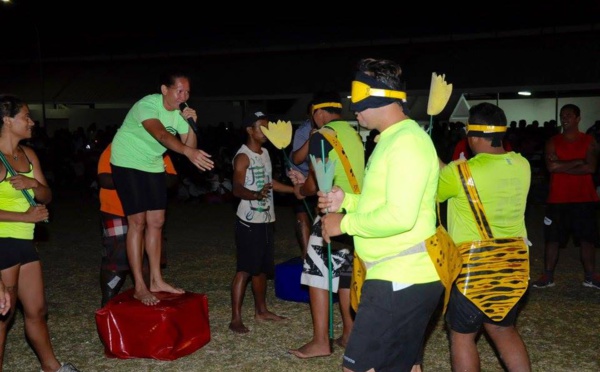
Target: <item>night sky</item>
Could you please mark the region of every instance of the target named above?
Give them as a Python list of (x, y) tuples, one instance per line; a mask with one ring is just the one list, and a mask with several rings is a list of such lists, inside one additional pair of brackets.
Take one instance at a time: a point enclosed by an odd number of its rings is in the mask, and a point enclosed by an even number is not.
[(544, 1), (481, 3), (471, 7), (459, 2), (438, 5), (422, 2), (365, 3), (363, 7), (352, 7), (348, 4), (325, 6), (286, 2), (269, 9), (257, 2), (240, 4), (168, 0), (161, 3), (146, 1), (110, 1), (12, 0), (13, 4), (0, 3), (0, 78), (3, 88), (34, 102), (40, 98), (41, 72), (39, 66), (43, 64), (45, 97), (60, 103), (93, 102), (130, 102), (144, 93), (155, 89), (155, 78), (166, 63), (175, 64), (191, 72), (194, 83), (193, 99), (276, 96), (293, 97), (323, 89), (348, 91), (357, 61), (365, 57), (392, 59), (402, 65), (407, 90), (427, 90), (432, 72), (445, 73), (457, 89), (497, 92), (496, 87), (541, 86), (548, 92), (565, 85), (582, 86), (600, 81), (600, 1)]
[(12, 4), (0, 3), (0, 30), (3, 36), (1, 59), (31, 58), (39, 41), (44, 58), (79, 58), (107, 55), (115, 56), (131, 54), (182, 53), (217, 51), (221, 53), (242, 48), (282, 48), (316, 46), (329, 43), (353, 43), (408, 38), (420, 38), (452, 34), (491, 34), (510, 30), (544, 27), (548, 28), (595, 23), (600, 19), (600, 1), (581, 1), (569, 3), (554, 1), (539, 2), (532, 1), (511, 5), (506, 3), (481, 3), (477, 7), (451, 3), (440, 5), (414, 3), (409, 5), (399, 2), (384, 6), (358, 8), (320, 7), (315, 9), (287, 3), (285, 11), (280, 7), (269, 9), (260, 8), (259, 3), (246, 3), (245, 8), (228, 2), (211, 4), (209, 10), (205, 8), (206, 2), (172, 0), (163, 2), (135, 1), (89, 1), (13, 0)]

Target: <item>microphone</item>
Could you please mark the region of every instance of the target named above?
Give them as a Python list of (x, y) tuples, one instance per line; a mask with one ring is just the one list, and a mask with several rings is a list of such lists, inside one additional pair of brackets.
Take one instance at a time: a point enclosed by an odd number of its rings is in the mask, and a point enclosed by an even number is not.
[[(187, 119), (187, 121), (196, 134), (198, 134), (198, 128), (196, 123), (192, 117), (191, 117)], [(182, 112), (188, 106), (186, 102), (182, 102), (179, 107)]]

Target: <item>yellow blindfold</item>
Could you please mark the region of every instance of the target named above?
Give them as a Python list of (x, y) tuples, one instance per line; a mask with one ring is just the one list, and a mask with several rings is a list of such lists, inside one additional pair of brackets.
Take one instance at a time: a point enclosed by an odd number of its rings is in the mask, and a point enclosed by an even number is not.
[(351, 98), (352, 104), (363, 100), (371, 96), (380, 97), (393, 98), (397, 99), (406, 100), (406, 92), (385, 89), (371, 88), (368, 84), (355, 80), (351, 84)]
[(467, 124), (466, 129), (467, 133), (470, 131), (476, 131), (486, 133), (497, 133), (506, 132), (507, 130), (507, 126), (484, 125), (476, 124)]

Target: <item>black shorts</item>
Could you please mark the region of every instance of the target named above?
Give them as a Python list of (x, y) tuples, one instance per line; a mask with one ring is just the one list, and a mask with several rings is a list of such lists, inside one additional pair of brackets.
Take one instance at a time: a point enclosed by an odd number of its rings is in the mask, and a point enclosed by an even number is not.
[(478, 332), (483, 324), (485, 323), (503, 327), (508, 327), (514, 325), (517, 317), (518, 303), (512, 308), (502, 320), (498, 322), (491, 319), (485, 314), (472, 302), (458, 290), (455, 284), (452, 288), (447, 310), (445, 317), (448, 324), (451, 329), (456, 332), (466, 334)]
[(349, 272), (342, 272), (340, 273), (339, 282), (339, 289), (349, 289), (351, 288), (352, 278), (352, 273), (351, 268)]
[(544, 234), (546, 242), (557, 242), (562, 246), (566, 246), (571, 235), (575, 241), (582, 241), (597, 244), (599, 241), (599, 235), (597, 221), (597, 208), (598, 204), (594, 202), (588, 203), (569, 203), (547, 204), (544, 219)]
[(112, 175), (116, 190), (121, 201), (125, 215), (127, 216), (151, 210), (165, 210), (167, 206), (167, 190), (165, 173), (151, 173), (142, 171), (135, 169), (116, 166), (111, 163)]
[(237, 217), (235, 225), (235, 231), (236, 253), (237, 260), (236, 269), (237, 272), (246, 272), (253, 276), (258, 275), (263, 273), (270, 277), (274, 272), (274, 223), (249, 223), (238, 218)]
[(24, 265), (31, 262), (39, 261), (39, 256), (33, 240), (26, 239), (4, 238), (0, 238), (0, 271), (14, 266), (18, 264)]
[(379, 280), (365, 280), (362, 290), (361, 299), (356, 316), (355, 321), (343, 358), (343, 366), (356, 371), (365, 371), (372, 368), (377, 371), (410, 371), (413, 365), (421, 361), (425, 334), (432, 315), (436, 309), (441, 298), (443, 287), (440, 281), (421, 284), (415, 284), (403, 289), (394, 291), (391, 282)]

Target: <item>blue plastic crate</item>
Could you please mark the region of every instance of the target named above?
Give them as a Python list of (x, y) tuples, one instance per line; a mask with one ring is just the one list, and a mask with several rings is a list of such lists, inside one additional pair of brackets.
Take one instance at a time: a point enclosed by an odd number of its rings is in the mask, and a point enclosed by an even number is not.
[[(275, 265), (274, 283), (275, 289), (275, 294), (277, 298), (288, 301), (310, 303), (308, 286), (300, 284), (303, 264), (301, 257), (295, 257), (283, 262)], [(338, 293), (334, 293), (333, 298), (334, 302), (337, 302)]]

